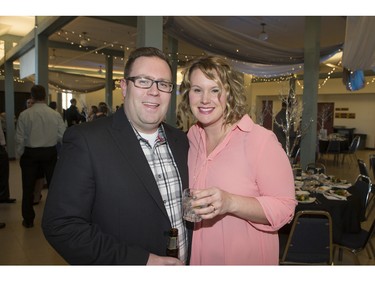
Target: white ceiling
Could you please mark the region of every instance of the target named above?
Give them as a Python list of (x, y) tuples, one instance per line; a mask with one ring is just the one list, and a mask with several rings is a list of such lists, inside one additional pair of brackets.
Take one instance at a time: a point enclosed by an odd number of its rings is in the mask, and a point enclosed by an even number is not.
[[(50, 37), (49, 61), (50, 79), (57, 79), (66, 73), (73, 73), (83, 75), (87, 76), (104, 80), (104, 75), (97, 72), (105, 67), (105, 56), (100, 51), (104, 49), (116, 51), (118, 55), (113, 58), (114, 78), (122, 76), (124, 61), (127, 53), (135, 47), (137, 38), (136, 17), (83, 17), (77, 17), (62, 28), (54, 33)], [(257, 38), (262, 29), (261, 23), (266, 23), (265, 30), (269, 35), (268, 42), (286, 48), (303, 48), (305, 32), (305, 17), (297, 16), (269, 16), (235, 17), (209, 17), (221, 23), (225, 21), (229, 29), (234, 32)], [(346, 18), (341, 16), (322, 17), (320, 43), (322, 47), (343, 43), (345, 38), (345, 24)], [(0, 21), (0, 42), (3, 35), (25, 36), (35, 27), (35, 17), (23, 17), (1, 16)], [(195, 47), (188, 43), (180, 40), (178, 44), (178, 55), (181, 65), (185, 61), (204, 54), (205, 50), (199, 47)], [(83, 32), (87, 34), (88, 41), (91, 48), (79, 47)], [(77, 82), (84, 83), (77, 78), (73, 80), (60, 82), (68, 87), (73, 87)], [(329, 62), (336, 66), (341, 57), (337, 57)], [(167, 42), (163, 51), (170, 53)], [(2, 57), (3, 48), (0, 44), (0, 60)], [(325, 67), (322, 71), (330, 71), (330, 67)], [(167, 34), (164, 39), (167, 40)], [(125, 58), (123, 55), (125, 49)]]

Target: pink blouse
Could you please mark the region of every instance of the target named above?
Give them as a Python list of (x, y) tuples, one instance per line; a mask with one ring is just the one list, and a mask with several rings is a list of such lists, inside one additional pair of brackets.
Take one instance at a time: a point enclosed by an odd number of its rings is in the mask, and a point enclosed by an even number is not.
[(290, 163), (285, 153), (273, 132), (255, 124), (246, 114), (207, 158), (206, 153), (205, 131), (196, 124), (189, 130), (188, 135), (190, 146), (188, 163), (190, 188), (197, 189), (216, 187), (231, 193), (255, 198), (259, 201), (271, 225), (266, 225), (244, 220), (229, 214), (218, 216), (210, 220), (204, 220), (195, 224), (192, 244), (191, 265), (277, 265), (279, 256), (278, 230), (292, 220), (296, 204), (293, 175)]

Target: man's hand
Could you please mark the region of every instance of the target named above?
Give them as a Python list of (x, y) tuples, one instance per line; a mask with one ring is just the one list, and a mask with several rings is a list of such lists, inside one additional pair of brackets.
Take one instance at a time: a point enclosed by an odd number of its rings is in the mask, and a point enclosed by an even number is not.
[(160, 256), (153, 254), (150, 253), (147, 265), (184, 265), (184, 263), (178, 259), (176, 258), (164, 256)]

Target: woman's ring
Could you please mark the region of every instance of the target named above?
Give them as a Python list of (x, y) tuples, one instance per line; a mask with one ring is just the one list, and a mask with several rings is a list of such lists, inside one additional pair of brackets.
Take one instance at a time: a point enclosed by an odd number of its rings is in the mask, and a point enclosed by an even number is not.
[(213, 204), (211, 204), (209, 205), (213, 207), (213, 212), (217, 211), (216, 210), (216, 209)]

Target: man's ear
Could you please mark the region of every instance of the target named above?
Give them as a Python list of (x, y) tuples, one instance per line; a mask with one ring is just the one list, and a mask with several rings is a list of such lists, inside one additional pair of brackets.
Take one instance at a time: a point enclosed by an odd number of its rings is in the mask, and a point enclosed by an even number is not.
[(125, 79), (121, 79), (120, 84), (122, 90), (122, 94), (125, 99), (127, 88), (127, 81)]

